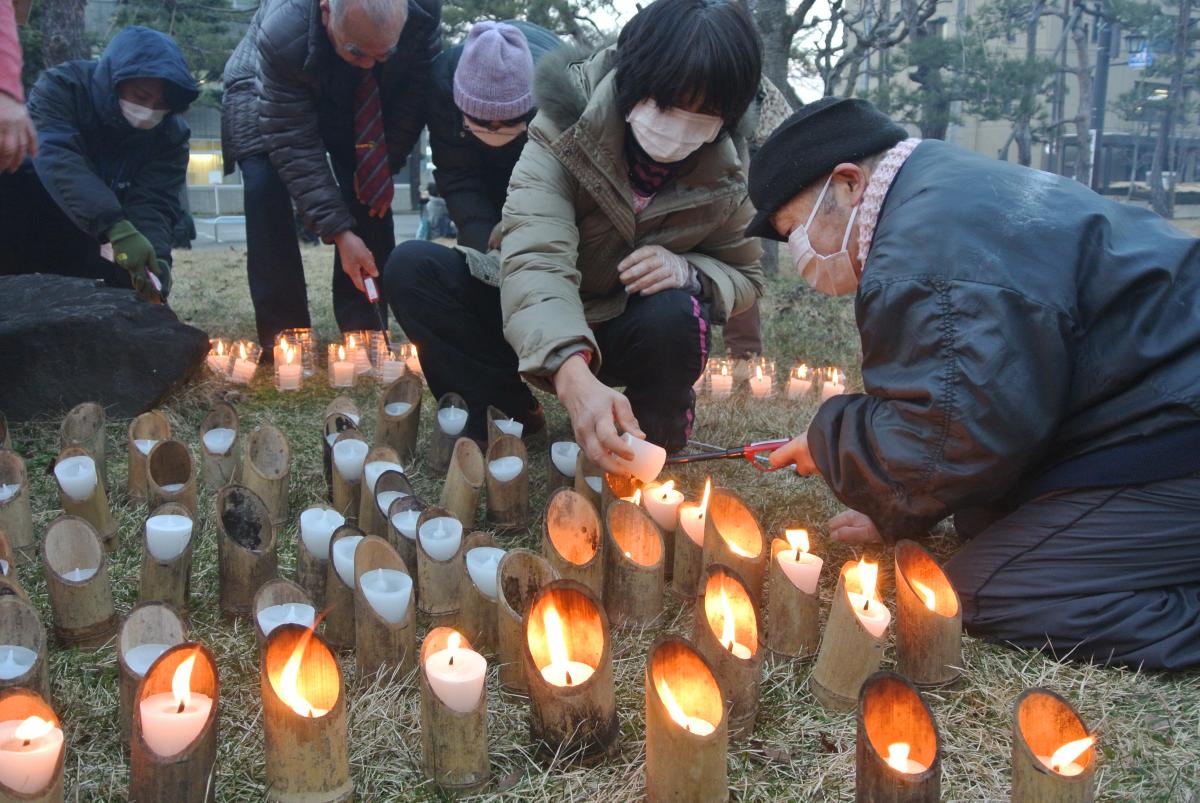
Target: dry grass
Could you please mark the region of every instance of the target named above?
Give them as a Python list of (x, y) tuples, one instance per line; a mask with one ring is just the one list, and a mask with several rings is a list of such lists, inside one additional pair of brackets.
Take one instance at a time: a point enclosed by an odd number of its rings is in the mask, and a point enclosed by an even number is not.
[[(930, 695), (944, 744), (943, 797), (956, 801), (1002, 800), (1008, 797), (1011, 705), (1020, 690), (1044, 684), (1073, 700), (1102, 739), (1097, 794), (1101, 800), (1195, 801), (1200, 790), (1200, 688), (1196, 673), (1159, 676), (1060, 664), (1042, 656), (968, 640), (965, 657), (967, 680), (961, 688)], [(660, 630), (690, 633), (690, 614), (671, 601), (659, 628), (616, 633), (614, 654), (622, 732), (620, 758), (586, 770), (559, 761), (548, 767), (531, 752), (524, 701), (499, 694), (493, 675), (489, 697), (493, 782), (484, 796), (546, 800), (621, 800), (642, 798), (643, 667), (646, 648)], [(851, 715), (825, 715), (805, 688), (809, 663), (767, 665), (755, 739), (730, 750), (731, 795), (744, 800), (847, 800), (854, 795), (854, 733)], [(223, 690), (217, 788), (222, 800), (260, 800), (265, 792), (256, 650), (251, 627), (219, 621), (211, 493), (201, 498), (199, 541), (194, 566), (191, 635), (212, 647), (220, 666)], [(117, 801), (126, 795), (127, 761), (118, 741), (115, 652), (111, 644), (95, 653), (55, 650), (51, 657), (53, 695), (68, 735), (68, 799)], [(416, 692), (407, 684), (358, 686), (351, 657), (346, 659), (352, 770), (361, 800), (440, 798), (423, 779), (419, 766), (419, 706)], [(851, 385), (857, 383), (857, 343), (850, 302), (824, 299), (782, 283), (775, 286), (765, 308), (770, 356), (784, 366), (799, 358), (850, 365)], [(226, 249), (180, 256), (175, 306), (182, 318), (219, 334), (251, 337), (253, 328), (240, 251)], [(319, 447), (320, 411), (333, 393), (321, 386), (281, 397), (262, 379), (238, 399), (245, 426), (268, 419), (287, 433), (294, 447), (290, 505), (297, 512), (323, 495)], [(760, 514), (769, 532), (778, 533), (784, 524), (805, 523), (815, 530), (839, 506), (819, 480), (758, 474), (743, 465), (716, 469), (717, 480), (737, 488)], [(813, 406), (730, 401), (701, 403), (697, 438), (723, 444), (802, 431)], [(47, 467), (55, 452), (56, 420), (15, 427), (16, 444), (30, 462), (39, 532), (59, 511)], [(118, 607), (124, 613), (136, 602), (142, 511), (131, 507), (122, 489), (111, 494), (121, 522), (122, 545), (109, 565)], [(198, 424), (220, 388), (209, 382), (191, 386), (165, 405), (176, 436), (196, 446)], [(329, 299), (329, 253), (323, 249), (306, 250), (314, 321), (322, 338), (335, 334)], [(125, 475), (123, 421), (109, 429), (111, 484), (121, 489)], [(20, 568), (20, 577), (50, 623), (42, 571), (37, 565)], [(281, 567), (286, 574), (294, 567), (295, 522), (281, 538)], [(418, 464), (412, 474), (419, 491), (435, 497), (439, 481)], [(536, 457), (535, 507), (545, 500), (544, 453)], [(364, 411), (374, 410), (374, 387), (354, 390)], [(705, 477), (695, 468), (679, 475), (693, 494)], [(826, 565), (839, 566), (851, 550), (829, 545)], [(532, 535), (501, 537), (506, 546), (537, 546)], [(564, 432), (566, 423), (560, 408), (548, 402), (552, 427)], [(954, 547), (947, 539), (935, 538), (932, 546), (943, 555)], [(822, 592), (832, 594), (833, 573), (828, 574)]]

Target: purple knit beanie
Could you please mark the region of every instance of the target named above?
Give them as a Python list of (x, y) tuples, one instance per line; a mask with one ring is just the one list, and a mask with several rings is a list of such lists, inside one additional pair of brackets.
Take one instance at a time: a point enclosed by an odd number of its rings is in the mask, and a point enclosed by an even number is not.
[(480, 120), (492, 121), (513, 119), (525, 115), (533, 106), (532, 87), (533, 62), (525, 36), (517, 27), (503, 23), (487, 21), (474, 24), (468, 36), (453, 78), (453, 95), (455, 103), (463, 113)]

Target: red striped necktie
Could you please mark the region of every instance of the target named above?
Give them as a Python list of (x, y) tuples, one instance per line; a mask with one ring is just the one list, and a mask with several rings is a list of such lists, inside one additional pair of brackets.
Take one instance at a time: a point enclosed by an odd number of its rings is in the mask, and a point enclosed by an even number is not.
[(373, 210), (383, 207), (390, 207), (394, 192), (383, 123), (379, 86), (372, 70), (367, 70), (356, 91), (355, 100), (356, 165), (355, 174), (355, 192), (359, 201)]

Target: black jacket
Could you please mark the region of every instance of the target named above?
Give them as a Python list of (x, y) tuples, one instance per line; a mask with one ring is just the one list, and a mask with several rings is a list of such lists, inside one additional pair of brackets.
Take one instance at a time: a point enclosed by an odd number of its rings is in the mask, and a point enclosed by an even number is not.
[(899, 172), (884, 203), (856, 301), (866, 395), (838, 396), (822, 405), (809, 431), (810, 448), (819, 470), (842, 502), (870, 516), (887, 538), (918, 534), (950, 514), (997, 507), (1048, 468), (1103, 450), (1118, 448), (1173, 430), (1184, 431), (1200, 422), (1200, 244), (1149, 211), (1106, 200), (1074, 181), (977, 155), (936, 140), (921, 143)]
[[(431, 89), (428, 95), (428, 129), (438, 191), (445, 200), (451, 217), (457, 227), (459, 244), (484, 252), (491, 232), (500, 219), (510, 177), (527, 139), (524, 134), (499, 149), (488, 146), (464, 129), (464, 119), (453, 98), (453, 78), (463, 51), (463, 45), (459, 44), (441, 53), (433, 64)], [(561, 45), (561, 40), (550, 31), (528, 22), (510, 20), (506, 23), (517, 27), (525, 34), (535, 66), (543, 56)]]
[(180, 201), (185, 186), (190, 130), (181, 116), (172, 112), (155, 128), (141, 131), (130, 126), (119, 109), (117, 87), (122, 80), (143, 77), (163, 78), (168, 102), (173, 112), (183, 112), (198, 95), (198, 89), (173, 38), (136, 25), (117, 33), (98, 61), (69, 61), (44, 73), (29, 95), (29, 111), (38, 131), (39, 152), (32, 165), (49, 195), (79, 228), (103, 243), (114, 223), (126, 218), (150, 241), (159, 257), (170, 262), (173, 229), (183, 213)]
[[(247, 32), (226, 65), (222, 125), (226, 170), (232, 170), (235, 162), (251, 155), (268, 153), (308, 226), (325, 240), (355, 225), (326, 159), (328, 155), (347, 174), (354, 173), (354, 95), (363, 72), (338, 56), (322, 23), (319, 0), (269, 0), (259, 7)], [(441, 0), (408, 0), (408, 17), (392, 59), (374, 68), (380, 87), (386, 137), (393, 173), (404, 164), (424, 125), (425, 96), (431, 63), (441, 48)]]

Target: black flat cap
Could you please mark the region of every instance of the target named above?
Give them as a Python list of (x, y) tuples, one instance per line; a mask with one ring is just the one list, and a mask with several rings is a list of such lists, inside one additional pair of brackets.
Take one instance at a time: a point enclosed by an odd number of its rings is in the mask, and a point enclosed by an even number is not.
[(786, 241), (771, 225), (769, 217), (815, 181), (829, 174), (838, 164), (857, 161), (890, 148), (908, 137), (907, 131), (865, 100), (827, 97), (803, 107), (783, 122), (761, 147), (751, 160), (748, 183), (749, 197), (758, 212), (746, 230), (746, 236)]

